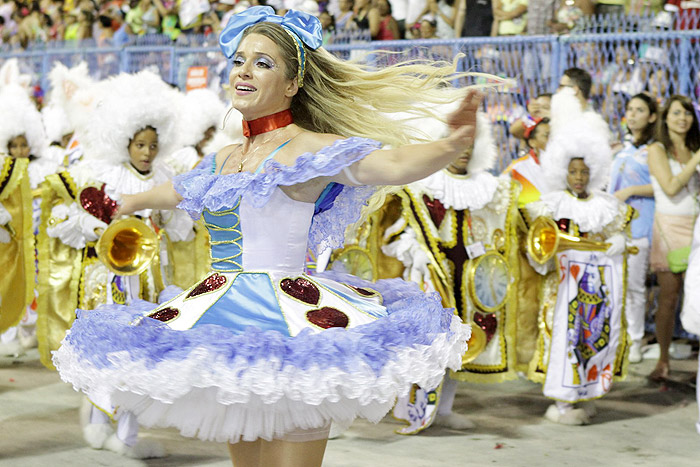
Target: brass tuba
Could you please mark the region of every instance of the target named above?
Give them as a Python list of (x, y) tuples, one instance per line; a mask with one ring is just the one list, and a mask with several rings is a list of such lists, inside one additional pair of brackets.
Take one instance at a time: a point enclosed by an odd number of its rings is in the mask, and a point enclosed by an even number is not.
[[(528, 254), (539, 264), (544, 264), (555, 255), (558, 251), (570, 249), (589, 251), (605, 251), (610, 247), (609, 243), (582, 238), (576, 236), (561, 232), (555, 222), (548, 217), (540, 216), (533, 223), (528, 231), (526, 245)], [(628, 247), (627, 252), (635, 255), (638, 251), (638, 247)]]
[(108, 269), (116, 274), (125, 276), (140, 274), (147, 268), (158, 252), (159, 246), (158, 236), (150, 226), (138, 218), (129, 217), (111, 223), (101, 236), (96, 245), (96, 252), (99, 259)]

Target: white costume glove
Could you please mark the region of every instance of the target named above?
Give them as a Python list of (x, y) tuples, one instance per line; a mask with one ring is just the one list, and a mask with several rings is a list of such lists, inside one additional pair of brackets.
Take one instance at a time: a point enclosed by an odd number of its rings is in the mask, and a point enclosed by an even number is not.
[(0, 243), (9, 243), (11, 237), (7, 229), (2, 227), (9, 223), (11, 220), (11, 215), (4, 206), (0, 202)]
[(94, 230), (98, 228), (107, 229), (107, 224), (84, 211), (80, 210), (76, 203), (73, 203), (68, 206), (64, 204), (58, 205), (53, 208), (51, 212), (51, 218), (61, 221), (47, 228), (47, 234), (53, 238), (58, 238), (65, 244), (73, 248), (80, 249), (84, 248), (87, 242), (95, 241), (100, 237)]
[(388, 256), (396, 257), (405, 267), (403, 279), (414, 282), (420, 285), (427, 291), (431, 291), (435, 290), (428, 267), (430, 260), (427, 254), (421, 247), (417, 240), (415, 233), (412, 229), (408, 228), (398, 237), (396, 241), (382, 247), (382, 252)]
[(543, 276), (547, 274), (552, 270), (553, 262), (551, 259), (543, 264), (540, 264), (533, 259), (531, 257), (528, 253), (527, 256), (528, 262), (533, 269), (539, 274)]
[(10, 222), (12, 218), (9, 212), (0, 202), (0, 225), (4, 225), (9, 223)]
[(607, 239), (606, 242), (611, 244), (606, 251), (606, 255), (611, 256), (615, 256), (621, 254), (625, 251), (626, 247), (626, 240), (624, 235), (620, 234), (615, 234)]

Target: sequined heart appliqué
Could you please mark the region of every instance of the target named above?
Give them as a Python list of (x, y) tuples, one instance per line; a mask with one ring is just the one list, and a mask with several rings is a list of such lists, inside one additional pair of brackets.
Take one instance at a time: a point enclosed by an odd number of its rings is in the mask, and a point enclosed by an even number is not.
[(153, 319), (166, 323), (173, 320), (179, 316), (181, 312), (177, 309), (172, 307), (166, 307), (155, 312), (147, 316)]
[(374, 296), (377, 295), (377, 292), (373, 290), (346, 284), (346, 285), (357, 293), (363, 296), (368, 297)]
[(304, 303), (312, 305), (318, 305), (320, 298), (320, 291), (317, 286), (310, 281), (304, 278), (298, 278), (294, 279), (286, 278), (280, 281), (280, 288), (288, 295)]
[(495, 315), (491, 313), (487, 314), (475, 313), (473, 319), (476, 324), (485, 332), (487, 340), (487, 344), (489, 343), (495, 334), (498, 325), (497, 320)]
[(349, 319), (347, 315), (338, 309), (330, 307), (324, 307), (317, 310), (312, 310), (307, 312), (306, 315), (307, 320), (313, 324), (324, 329), (336, 327), (346, 328), (349, 323)]
[(90, 214), (107, 224), (110, 223), (119, 206), (117, 202), (109, 197), (104, 191), (105, 185), (103, 184), (101, 188), (99, 188), (92, 186), (82, 189), (79, 194), (80, 205)]
[(186, 299), (194, 297), (217, 290), (225, 285), (227, 281), (226, 277), (218, 273), (214, 273), (206, 278), (201, 282), (187, 294)]

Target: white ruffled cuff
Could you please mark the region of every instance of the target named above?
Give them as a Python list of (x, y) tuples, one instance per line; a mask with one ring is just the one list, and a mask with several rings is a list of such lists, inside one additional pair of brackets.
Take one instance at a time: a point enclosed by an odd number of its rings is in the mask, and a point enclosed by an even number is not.
[(382, 246), (383, 254), (397, 258), (404, 266), (404, 279), (417, 283), (424, 287), (428, 287), (428, 290), (433, 290), (430, 273), (428, 267), (430, 260), (428, 256), (419, 243), (415, 233), (409, 226), (395, 241), (387, 245)]
[(47, 227), (47, 233), (50, 237), (59, 239), (65, 244), (73, 248), (80, 249), (84, 248), (87, 242), (95, 241), (100, 237), (95, 233), (95, 229), (99, 228), (106, 229), (108, 225), (86, 212), (80, 209), (76, 203), (73, 203), (68, 206), (64, 204), (58, 205), (53, 208), (51, 212), (51, 217), (56, 223), (52, 226)]

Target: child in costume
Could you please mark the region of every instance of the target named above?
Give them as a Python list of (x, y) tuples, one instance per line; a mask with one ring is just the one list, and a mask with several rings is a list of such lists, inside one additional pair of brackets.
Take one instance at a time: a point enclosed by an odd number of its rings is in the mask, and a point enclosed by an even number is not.
[(77, 139), (75, 132), (76, 127), (84, 120), (89, 118), (90, 114), (88, 106), (80, 105), (75, 98), (79, 95), (84, 98), (88, 93), (89, 88), (96, 84), (90, 77), (87, 64), (83, 62), (72, 68), (68, 68), (60, 62), (56, 62), (49, 75), (51, 90), (46, 104), (42, 109), (42, 115), (46, 130), (49, 147), (47, 156), (59, 163), (65, 168), (71, 167), (80, 161), (83, 155), (83, 148)]
[[(24, 88), (16, 84), (6, 84), (0, 92), (0, 114), (2, 118), (0, 125), (0, 147), (10, 158), (27, 160), (25, 169), (30, 191), (30, 205), (23, 214), (31, 219), (31, 227), (29, 233), (24, 239), (26, 250), (27, 271), (25, 276), (16, 276), (17, 279), (27, 281), (24, 287), (31, 290), (31, 295), (19, 326), (13, 326), (0, 335), (0, 342), (5, 349), (3, 353), (20, 354), (27, 348), (36, 346), (36, 334), (35, 325), (37, 320), (36, 273), (36, 243), (34, 238), (37, 233), (40, 215), (41, 191), (40, 186), (48, 175), (56, 172), (58, 165), (42, 156), (46, 153), (45, 134), (40, 114)], [(6, 279), (12, 279), (11, 275)]]
[[(370, 72), (339, 60), (320, 48), (323, 33), (318, 19), (294, 10), (279, 18), (270, 7), (254, 7), (232, 17), (220, 37), (221, 48), (234, 64), (230, 75), (233, 106), (242, 113), (249, 136), (240, 146), (229, 146), (203, 160), (196, 169), (144, 194), (122, 197), (120, 212), (130, 213), (146, 207), (166, 209), (178, 206), (196, 216), (203, 215), (211, 236), (212, 270), (207, 278), (160, 306), (138, 303), (128, 307), (111, 305), (80, 315), (54, 358), (62, 377), (87, 393), (109, 393), (117, 404), (136, 413), (143, 424), (178, 427), (184, 435), (228, 443), (234, 464), (254, 465), (320, 466), (331, 421), (345, 423), (360, 415), (377, 422), (415, 382), (426, 388), (437, 387), (448, 367), (459, 368), (470, 332), (450, 310), (443, 310), (438, 298), (398, 279), (369, 283), (351, 276), (329, 273), (310, 276), (303, 273), (308, 243), (316, 252), (340, 245), (347, 224), (357, 221), (366, 199), (377, 192), (374, 184), (405, 184), (424, 177), (453, 160), (464, 146), (471, 145), (480, 95), (471, 90), (448, 120), (454, 132), (440, 141), (400, 147), (408, 138), (407, 129), (377, 113), (417, 104), (415, 98), (438, 100), (466, 94), (458, 89), (445, 98), (444, 87), (454, 75), (455, 68), (411, 65)], [(366, 136), (381, 138), (396, 149), (379, 150), (381, 143)]]
[[(548, 117), (522, 121), (528, 125), (524, 127), (524, 138), (529, 148), (529, 152), (511, 163), (504, 172), (520, 185), (521, 189), (518, 198), (518, 207), (522, 210), (530, 203), (539, 200), (541, 195), (546, 194), (549, 190), (545, 175), (540, 164), (541, 153), (546, 149), (550, 131), (550, 121)], [(521, 251), (517, 263), (519, 267), (517, 290), (517, 320), (516, 331), (518, 344), (516, 349), (517, 357), (516, 369), (526, 373), (535, 350), (537, 330), (537, 318), (539, 306), (538, 292), (541, 284), (541, 278), (528, 262), (525, 252)], [(527, 229), (525, 223), (521, 222), (517, 234), (524, 242)], [(547, 102), (547, 114), (549, 114), (549, 102)]]
[(408, 397), (399, 399), (393, 413), (395, 417), (407, 421), (410, 425), (397, 432), (404, 434), (418, 433), (433, 423), (458, 429), (473, 427), (472, 423), (452, 410), (458, 381), (479, 382), (500, 382), (515, 378), (515, 300), (516, 284), (510, 270), (519, 256), (516, 229), (518, 186), (505, 177), (496, 177), (487, 172), (496, 161), (496, 149), (488, 119), (480, 113), (475, 144), (440, 171), (405, 187), (400, 194), (403, 202), (402, 218), (386, 231), (396, 239), (383, 247), (384, 254), (399, 258), (405, 267), (404, 279), (418, 282), (424, 290), (441, 292), (445, 306), (454, 307), (463, 322), (471, 324), (480, 335), (481, 353), (465, 356), (461, 370), (445, 376), (441, 389), (430, 393), (415, 386)]
[(18, 327), (34, 297), (34, 267), (31, 207), (31, 192), (27, 169), (28, 159), (16, 159), (8, 155), (1, 154), (0, 161), (0, 264), (5, 272), (0, 281), (0, 334), (0, 355), (19, 355), (24, 351), (19, 340), (19, 333), (23, 330)]
[(648, 156), (647, 147), (652, 142), (657, 116), (657, 104), (651, 97), (642, 93), (631, 98), (627, 104), (625, 117), (631, 141), (626, 141), (623, 149), (617, 153), (613, 162), (608, 192), (615, 195), (619, 200), (627, 203), (637, 211), (638, 215), (631, 223), (631, 244), (639, 249), (639, 253), (628, 257), (627, 295), (626, 312), (628, 331), (631, 341), (629, 356), (630, 363), (638, 363), (642, 361), (642, 340), (644, 332), (647, 293), (646, 280), (649, 267), (649, 256), (654, 218), (654, 196), (647, 160)]
[[(66, 289), (56, 291), (49, 276), (43, 285), (49, 296), (58, 299), (41, 311), (52, 333), (43, 341), (42, 352), (54, 350), (58, 344), (56, 326), (71, 322), (69, 314), (74, 312), (76, 307), (91, 309), (103, 304), (130, 304), (139, 298), (154, 301), (169, 282), (168, 239), (175, 241), (191, 240), (193, 234), (192, 221), (184, 212), (143, 209), (135, 211), (131, 218), (137, 225), (124, 228), (128, 235), (130, 228), (145, 229), (158, 239), (149, 247), (157, 250), (151, 262), (133, 272), (124, 267), (110, 256), (98, 257), (101, 251), (100, 236), (104, 237), (119, 195), (143, 192), (170, 179), (173, 173), (155, 159), (160, 152), (170, 153), (175, 137), (175, 111), (169, 103), (170, 88), (151, 72), (143, 72), (133, 75), (120, 75), (101, 83), (89, 124), (77, 128), (77, 134), (85, 149), (83, 161), (50, 180), (55, 196), (47, 198), (48, 221), (44, 232), (57, 248), (70, 247), (80, 259), (73, 263), (67, 277), (78, 275), (78, 281), (60, 284)], [(102, 394), (91, 394), (92, 406), (85, 406), (81, 412), (84, 436), (89, 445), (96, 449), (105, 448), (134, 458), (162, 457), (162, 449), (137, 437), (138, 425), (133, 414), (123, 411), (115, 414), (110, 398)], [(46, 269), (49, 273), (63, 271), (63, 264), (57, 264), (59, 256), (46, 256)], [(113, 253), (115, 248), (137, 248), (133, 245), (121, 246), (119, 237), (115, 237), (112, 246), (106, 246)], [(112, 429), (110, 417), (116, 415), (119, 420), (116, 433)], [(66, 297), (59, 304), (58, 297)]]
[[(607, 183), (612, 154), (608, 141), (609, 137), (597, 115), (591, 112), (582, 113), (579, 101), (567, 89), (554, 96), (552, 106), (553, 121), (557, 120), (542, 158), (542, 164), (552, 191), (526, 207), (530, 228), (528, 239), (528, 252), (539, 273), (546, 274), (540, 294), (539, 332), (536, 351), (530, 365), (529, 378), (544, 383), (544, 395), (557, 401), (546, 412), (545, 417), (554, 422), (572, 425), (586, 424), (596, 412), (592, 404), (575, 405), (603, 396), (609, 391), (614, 378), (624, 377), (626, 369), (627, 339), (624, 316), (625, 254), (628, 226), (634, 210), (613, 196), (600, 191)], [(572, 244), (554, 252), (554, 232), (540, 234), (536, 228), (545, 218), (562, 232), (575, 237)], [(586, 251), (586, 244), (592, 241), (592, 251)]]

